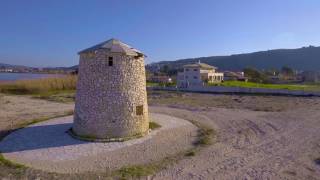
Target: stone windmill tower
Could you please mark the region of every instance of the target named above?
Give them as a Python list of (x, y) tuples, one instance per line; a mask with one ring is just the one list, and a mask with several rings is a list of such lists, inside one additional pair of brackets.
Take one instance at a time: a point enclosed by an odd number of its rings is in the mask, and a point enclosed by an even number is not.
[(146, 88), (146, 82), (144, 60), (145, 55), (136, 49), (115, 39), (111, 39), (79, 52), (80, 57), (75, 109), (74, 122), (72, 130), (73, 135), (81, 138), (100, 141), (113, 141), (122, 140), (147, 134), (149, 130), (148, 110)]

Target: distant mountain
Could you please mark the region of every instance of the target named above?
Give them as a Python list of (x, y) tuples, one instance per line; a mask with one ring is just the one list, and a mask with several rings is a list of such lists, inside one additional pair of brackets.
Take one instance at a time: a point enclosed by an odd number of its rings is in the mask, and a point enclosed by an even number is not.
[(215, 56), (194, 58), (182, 59), (174, 61), (163, 61), (155, 63), (149, 65), (148, 64), (149, 68), (162, 67), (166, 65), (170, 67), (170, 69), (181, 69), (183, 65), (200, 61), (217, 67), (221, 70), (241, 70), (247, 67), (254, 67), (258, 69), (264, 69), (275, 68), (279, 69), (284, 66), (288, 66), (297, 70), (320, 70), (320, 47), (308, 46), (310, 47), (306, 47), (295, 49), (280, 49), (264, 51), (243, 54), (239, 54), (227, 56)]
[(29, 68), (26, 66), (18, 65), (14, 65), (8, 64), (0, 63), (0, 68)]
[[(69, 73), (74, 71), (77, 70), (77, 64), (76, 66), (66, 67), (48, 67), (40, 68), (24, 66), (19, 65), (15, 65), (0, 63), (0, 72), (20, 72), (37, 73)], [(8, 69), (11, 69), (11, 71), (8, 71)]]
[[(258, 69), (266, 69), (275, 68), (279, 69), (284, 66), (288, 66), (294, 69), (299, 70), (320, 70), (320, 47), (308, 46), (310, 47), (306, 47), (295, 49), (279, 49), (264, 51), (249, 53), (232, 55), (228, 56), (216, 56), (193, 58), (183, 59), (172, 61), (162, 61), (150, 64), (147, 65), (147, 69), (158, 69), (166, 65), (172, 70), (177, 70), (181, 69), (183, 65), (190, 63), (194, 63), (200, 61), (217, 67), (221, 70), (233, 70), (238, 71), (242, 70), (247, 67), (254, 67)], [(42, 68), (49, 70), (55, 70), (70, 71), (77, 70), (78, 65), (68, 67), (54, 67)], [(16, 65), (12, 65), (0, 63), (0, 69), (4, 67), (6, 68), (29, 69), (34, 69), (31, 67)]]

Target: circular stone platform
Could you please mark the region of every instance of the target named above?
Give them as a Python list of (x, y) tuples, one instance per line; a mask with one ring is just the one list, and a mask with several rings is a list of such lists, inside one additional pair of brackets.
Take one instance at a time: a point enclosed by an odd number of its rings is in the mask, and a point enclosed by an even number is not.
[(73, 116), (53, 119), (45, 122), (38, 123), (16, 131), (7, 136), (4, 140), (0, 142), (0, 152), (9, 160), (31, 167), (51, 172), (70, 173), (93, 171), (103, 172), (131, 165), (148, 163), (152, 161), (160, 160), (166, 157), (191, 148), (197, 134), (197, 127), (185, 120), (162, 114), (150, 113), (150, 120), (162, 125), (162, 127), (152, 131), (147, 135), (141, 138), (120, 142), (101, 143), (97, 142), (88, 142), (75, 139), (70, 136), (67, 132), (72, 126), (73, 120)]

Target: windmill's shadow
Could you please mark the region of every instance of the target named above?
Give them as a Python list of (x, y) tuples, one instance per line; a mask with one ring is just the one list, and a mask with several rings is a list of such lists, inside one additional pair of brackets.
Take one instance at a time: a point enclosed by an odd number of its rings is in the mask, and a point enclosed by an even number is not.
[[(17, 130), (11, 133), (0, 142), (0, 152), (5, 153), (33, 150), (47, 148), (61, 147), (66, 146), (83, 144), (90, 143), (90, 142), (83, 141), (72, 138), (67, 132), (72, 126), (72, 123), (63, 123), (65, 124), (44, 125), (36, 126), (32, 126)], [(0, 134), (5, 133), (3, 130)]]

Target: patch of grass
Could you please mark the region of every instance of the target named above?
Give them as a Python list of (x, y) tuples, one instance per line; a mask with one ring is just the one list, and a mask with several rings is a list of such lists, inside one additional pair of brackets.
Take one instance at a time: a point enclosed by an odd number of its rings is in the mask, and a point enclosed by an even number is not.
[(318, 165), (320, 165), (320, 157), (316, 159), (313, 161)]
[(298, 174), (294, 171), (285, 171), (283, 172), (292, 176), (296, 176)]
[(150, 87), (154, 87), (159, 86), (159, 83), (152, 82), (148, 82), (147, 81), (146, 86)]
[(75, 98), (75, 90), (65, 90), (61, 91), (54, 91), (42, 93), (35, 95), (33, 95), (33, 99), (34, 98), (42, 99), (50, 101), (66, 103), (70, 102), (74, 102)]
[(201, 138), (200, 139), (197, 143), (201, 145), (211, 145), (212, 143), (212, 138), (208, 136), (204, 136)]
[(260, 88), (275, 89), (279, 89), (296, 90), (315, 91), (320, 91), (320, 87), (319, 85), (311, 84), (272, 84), (256, 83), (252, 82), (234, 81), (224, 81), (223, 83), (215, 84), (217, 83), (212, 84), (208, 84), (212, 86), (218, 86), (216, 85), (223, 86), (237, 87), (256, 88)]
[[(7, 171), (5, 175), (8, 175), (12, 177), (13, 175), (15, 178), (20, 177), (17, 179), (22, 179), (23, 177), (21, 176), (32, 176), (29, 174), (25, 174), (25, 171), (28, 170), (32, 172), (35, 170), (30, 170), (29, 168), (25, 166), (6, 159), (5, 159), (1, 153), (0, 154), (0, 171), (2, 170)], [(13, 130), (8, 130), (7, 132), (0, 135), (0, 141), (7, 135), (11, 132), (18, 129), (25, 127), (32, 124), (44, 121), (51, 119), (65, 116), (73, 114), (73, 111), (68, 111), (63, 114), (56, 116), (44, 117), (30, 120), (25, 123), (15, 125), (16, 128)], [(46, 177), (49, 175), (53, 175), (53, 173), (46, 173)], [(1, 177), (2, 173), (0, 172), (0, 177)], [(38, 175), (38, 170), (37, 172), (37, 177)]]
[(21, 95), (27, 94), (31, 94), (33, 95), (38, 94), (53, 93), (58, 91), (75, 90), (76, 86), (77, 76), (72, 75), (68, 75), (70, 76), (67, 76), (52, 78), (37, 79), (29, 80), (22, 80), (11, 82), (1, 83), (0, 86), (0, 92), (3, 93)]
[(185, 154), (185, 156), (191, 157), (189, 156), (195, 156), (196, 155), (196, 151), (192, 149), (192, 150), (187, 151)]
[(21, 168), (25, 168), (25, 166), (11, 161), (4, 158), (2, 154), (0, 154), (0, 165), (4, 165), (11, 168), (15, 168), (19, 169)]
[(149, 124), (149, 128), (152, 130), (156, 129), (161, 127), (162, 126), (157, 123), (156, 122), (150, 121)]
[(18, 124), (17, 126), (18, 128), (22, 128), (33, 124), (49, 120), (50, 119), (62, 117), (66, 116), (71, 115), (74, 113), (73, 110), (71, 111), (67, 111), (64, 113), (60, 115), (50, 116), (38, 118), (27, 121), (23, 123)]
[(199, 128), (198, 133), (198, 139), (195, 143), (195, 145), (205, 146), (213, 144), (213, 141), (216, 134), (214, 130), (210, 128), (207, 127), (207, 126), (196, 121), (190, 121)]
[(136, 166), (132, 166), (124, 167), (116, 171), (116, 176), (120, 176), (122, 178), (137, 178), (150, 175), (155, 173), (157, 169), (157, 167), (153, 166), (137, 165)]
[(127, 166), (113, 172), (113, 176), (124, 179), (140, 178), (141, 177), (152, 175), (161, 170), (165, 168), (171, 164), (173, 164), (187, 156), (188, 157), (195, 156), (197, 152), (205, 146), (209, 145), (213, 143), (213, 139), (215, 135), (215, 131), (213, 129), (209, 128), (205, 125), (197, 121), (189, 120), (192, 123), (199, 128), (198, 136), (198, 140), (195, 144), (194, 142), (194, 147), (171, 156), (167, 157), (160, 161), (154, 162), (147, 164), (141, 165)]
[(147, 176), (152, 175), (161, 170), (183, 158), (183, 153), (178, 153), (178, 154), (167, 157), (160, 161), (154, 162), (148, 164), (140, 165), (135, 165), (131, 166), (123, 167), (118, 170), (115, 171), (111, 174), (115, 177), (117, 177), (123, 179), (127, 179), (138, 178)]

